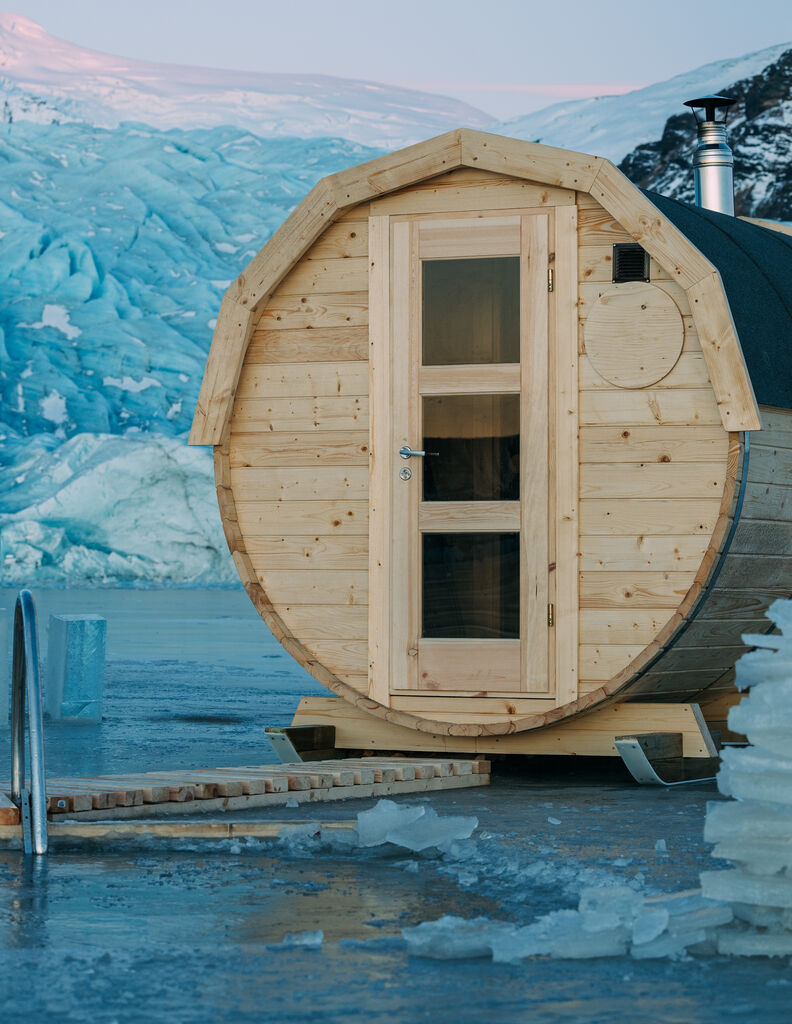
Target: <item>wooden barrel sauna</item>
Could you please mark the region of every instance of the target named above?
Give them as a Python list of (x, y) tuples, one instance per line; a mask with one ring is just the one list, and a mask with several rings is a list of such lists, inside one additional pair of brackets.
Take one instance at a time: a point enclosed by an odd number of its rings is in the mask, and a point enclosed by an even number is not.
[(219, 507), (231, 552), (248, 594), (277, 639), (321, 684), (374, 716), (434, 734), (492, 736), (544, 727), (616, 701), (717, 702), (732, 694), (734, 661), (746, 650), (740, 635), (768, 630), (767, 605), (792, 591), (792, 329), (792, 239), (771, 230), (639, 190), (605, 159), (461, 129), (321, 180), (228, 290), (219, 313), (190, 441), (214, 446)]

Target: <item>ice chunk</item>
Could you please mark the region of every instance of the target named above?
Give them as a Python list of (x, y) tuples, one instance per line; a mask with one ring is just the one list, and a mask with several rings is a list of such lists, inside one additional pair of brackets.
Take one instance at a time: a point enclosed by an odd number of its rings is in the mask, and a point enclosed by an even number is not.
[(646, 944), (657, 938), (667, 927), (669, 920), (669, 913), (664, 907), (652, 908), (643, 908), (634, 920), (632, 926), (632, 942), (634, 946)]
[(357, 842), (360, 847), (370, 847), (390, 843), (418, 852), (433, 847), (444, 847), (457, 840), (469, 838), (478, 826), (478, 819), (474, 817), (450, 816), (439, 816), (432, 808), (421, 805), (398, 804), (390, 800), (380, 800), (372, 809), (358, 813), (356, 832)]
[(293, 809), (299, 807), (299, 803), (294, 796), (290, 796), (285, 803), (285, 807), (289, 809)]
[(667, 854), (668, 850), (666, 840), (661, 838), (656, 841), (655, 846), (655, 852), (662, 854)]
[(786, 931), (780, 933), (758, 932), (753, 930), (741, 931), (727, 929), (719, 932), (717, 939), (718, 953), (725, 954), (747, 956), (792, 956), (792, 932)]
[(444, 848), (455, 841), (469, 838), (478, 826), (478, 819), (474, 816), (440, 816), (431, 808), (426, 808), (423, 815), (411, 822), (396, 827), (388, 833), (387, 841), (406, 848), (414, 852), (418, 852), (433, 847)]
[(358, 813), (356, 831), (357, 844), (361, 847), (372, 847), (388, 842), (388, 835), (393, 830), (413, 822), (424, 814), (424, 806), (411, 804), (399, 804), (390, 800), (380, 800), (373, 808)]
[(592, 919), (597, 918), (614, 918), (620, 921), (631, 921), (639, 911), (643, 903), (643, 898), (640, 893), (624, 885), (588, 887), (581, 892), (578, 909), (583, 914)]
[(705, 942), (708, 934), (703, 930), (675, 934), (663, 933), (651, 941), (644, 944), (634, 944), (630, 949), (631, 956), (636, 959), (677, 958), (685, 954), (688, 947)]
[(512, 933), (495, 935), (492, 942), (493, 960), (500, 962), (515, 962), (530, 956), (541, 955), (564, 959), (589, 959), (624, 955), (627, 949), (629, 934), (628, 928), (622, 923), (594, 928), (594, 918), (575, 910), (559, 910), (546, 915), (526, 927), (515, 929)]
[(702, 889), (705, 895), (713, 899), (727, 902), (733, 900), (738, 902), (780, 907), (792, 907), (792, 878), (777, 876), (767, 876), (753, 875), (741, 869), (718, 871), (706, 871), (701, 873)]
[(323, 930), (316, 930), (291, 933), (287, 933), (284, 937), (281, 943), (281, 948), (292, 948), (321, 949), (323, 942)]
[(516, 931), (515, 926), (483, 917), (468, 919), (446, 914), (439, 919), (402, 930), (402, 935), (407, 943), (407, 950), (410, 955), (424, 958), (445, 960), (482, 958), (491, 956), (493, 942), (497, 939), (504, 942)]

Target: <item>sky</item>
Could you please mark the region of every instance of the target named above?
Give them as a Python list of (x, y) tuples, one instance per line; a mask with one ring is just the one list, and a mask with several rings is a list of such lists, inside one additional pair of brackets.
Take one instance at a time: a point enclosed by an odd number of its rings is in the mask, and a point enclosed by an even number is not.
[(8, 9), (37, 21), (51, 34), (103, 52), (146, 60), (268, 72), (310, 73), (371, 80), (451, 95), (502, 119), (535, 110), (561, 100), (626, 91), (717, 60), (792, 40), (792, 3), (788, 0), (663, 0), (662, 5), (639, 3), (596, 4), (586, 0), (494, 0), (474, 4), (469, 0), (309, 0), (134, 0), (12, 0)]

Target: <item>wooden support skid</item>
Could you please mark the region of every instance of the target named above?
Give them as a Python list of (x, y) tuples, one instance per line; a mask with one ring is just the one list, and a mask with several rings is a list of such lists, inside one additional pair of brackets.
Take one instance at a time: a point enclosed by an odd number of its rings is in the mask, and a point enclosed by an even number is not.
[(698, 704), (617, 704), (585, 714), (555, 726), (507, 735), (458, 736), (437, 735), (400, 726), (375, 717), (339, 698), (306, 697), (301, 700), (292, 722), (293, 726), (335, 725), (335, 741), (337, 749), (405, 751), (439, 751), (448, 756), (455, 754), (479, 754), (619, 756), (614, 741), (617, 736), (640, 733), (680, 733), (684, 758), (710, 758), (718, 755)]
[[(355, 798), (366, 798), (487, 785), (489, 781), (489, 763), (482, 759), (428, 758), (346, 758), (300, 763), (157, 772), (90, 778), (53, 779), (47, 780), (48, 812), (52, 822), (67, 816), (75, 821), (102, 821), (191, 814), (285, 805), (287, 801), (314, 803)], [(11, 791), (8, 782), (0, 783), (0, 840), (19, 836), (18, 810), (3, 794)]]

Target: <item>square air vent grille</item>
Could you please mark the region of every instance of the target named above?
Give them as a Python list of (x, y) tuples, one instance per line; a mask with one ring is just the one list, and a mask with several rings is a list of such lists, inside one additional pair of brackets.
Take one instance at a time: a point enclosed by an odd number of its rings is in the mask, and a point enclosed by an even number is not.
[(639, 244), (631, 243), (613, 244), (613, 283), (621, 283), (639, 281), (650, 282), (650, 256)]

